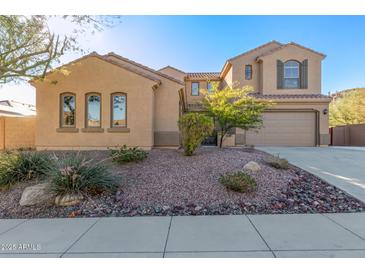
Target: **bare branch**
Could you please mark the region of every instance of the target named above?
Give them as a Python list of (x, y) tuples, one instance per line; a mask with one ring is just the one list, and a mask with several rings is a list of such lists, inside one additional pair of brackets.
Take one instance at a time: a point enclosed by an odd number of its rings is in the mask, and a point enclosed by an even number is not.
[(0, 15), (0, 84), (16, 81), (20, 81), (28, 79), (39, 78), (45, 77), (46, 73), (52, 69), (55, 64), (59, 62), (59, 58), (68, 51), (77, 51), (84, 52), (80, 47), (78, 43), (78, 34), (88, 31), (92, 33), (96, 30), (101, 31), (104, 27), (109, 27), (119, 20), (114, 17), (110, 18), (106, 16), (64, 16), (59, 18), (70, 21), (75, 24), (75, 29), (68, 35), (61, 37), (51, 31), (48, 25), (48, 20), (54, 16), (45, 16), (41, 15), (29, 16), (14, 16)]

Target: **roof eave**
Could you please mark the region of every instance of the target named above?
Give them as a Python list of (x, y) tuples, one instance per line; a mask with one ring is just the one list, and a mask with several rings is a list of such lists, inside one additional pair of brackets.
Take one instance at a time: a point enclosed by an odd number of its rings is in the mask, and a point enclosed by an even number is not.
[(161, 70), (163, 70), (167, 68), (170, 68), (176, 71), (181, 73), (185, 74), (187, 73), (183, 71), (172, 66), (168, 65), (166, 66), (161, 68), (156, 71), (161, 72)]
[(289, 42), (291, 43), (284, 44), (282, 45), (278, 48), (272, 50), (259, 56), (257, 56), (256, 61), (263, 61), (263, 58), (267, 56), (269, 56), (291, 45), (294, 46), (298, 47), (302, 49), (313, 53), (322, 57), (322, 60), (326, 58), (326, 55), (322, 53), (303, 46), (294, 42)]
[(99, 59), (103, 61), (114, 65), (124, 69), (141, 76), (150, 80), (153, 81), (159, 85), (161, 85), (161, 80), (157, 78), (141, 72), (137, 70), (131, 68), (122, 64), (111, 60), (106, 58), (105, 57), (100, 55), (95, 52), (90, 53), (90, 54), (83, 56), (68, 63), (60, 66), (46, 73), (44, 78), (36, 78), (29, 81), (28, 81), (33, 87), (36, 81), (42, 80), (48, 75), (63, 67), (73, 64), (90, 57), (94, 57)]
[(264, 47), (266, 47), (266, 46), (274, 43), (279, 45), (282, 46), (283, 44), (275, 40), (271, 40), (273, 41), (268, 42), (257, 47), (240, 54), (231, 58), (226, 61), (229, 62), (230, 62), (240, 57), (248, 54)]
[(181, 81), (177, 79), (163, 73), (141, 64), (129, 59), (117, 54), (113, 52), (109, 52), (106, 56), (111, 56), (126, 62), (131, 64), (140, 68), (148, 71), (157, 75), (165, 78), (172, 81), (177, 83), (181, 85), (183, 85), (185, 84)]
[(224, 79), (230, 68), (231, 68), (232, 64), (230, 61), (226, 61), (226, 62), (223, 67), (221, 72), (220, 77), (222, 79)]

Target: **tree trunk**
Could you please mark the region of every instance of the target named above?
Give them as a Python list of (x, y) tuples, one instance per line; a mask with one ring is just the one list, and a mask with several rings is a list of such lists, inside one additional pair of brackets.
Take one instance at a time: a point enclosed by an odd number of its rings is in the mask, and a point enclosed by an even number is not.
[(223, 141), (225, 133), (223, 129), (222, 128), (221, 133), (219, 145), (219, 148), (222, 148)]
[(246, 147), (247, 143), (247, 131), (245, 128), (244, 133), (244, 144)]

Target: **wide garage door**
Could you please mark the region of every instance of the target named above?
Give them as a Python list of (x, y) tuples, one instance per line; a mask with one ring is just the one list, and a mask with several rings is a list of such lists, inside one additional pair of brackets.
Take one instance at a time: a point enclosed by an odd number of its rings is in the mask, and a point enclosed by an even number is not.
[(249, 130), (246, 137), (247, 144), (259, 146), (315, 146), (316, 118), (315, 112), (267, 112), (263, 114), (263, 127), (257, 132)]

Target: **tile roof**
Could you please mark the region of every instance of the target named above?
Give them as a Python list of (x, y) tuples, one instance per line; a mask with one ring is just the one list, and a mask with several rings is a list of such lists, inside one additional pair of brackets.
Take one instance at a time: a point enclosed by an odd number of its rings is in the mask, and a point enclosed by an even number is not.
[[(120, 67), (130, 71), (144, 77), (156, 82), (156, 83), (161, 84), (161, 80), (157, 77), (150, 75), (130, 66), (123, 64), (123, 63), (112, 60), (111, 59), (104, 56), (100, 55), (96, 52), (90, 52), (92, 53), (83, 56), (70, 62), (60, 66), (46, 73), (45, 76), (49, 75), (50, 74), (56, 70), (62, 67), (70, 65), (76, 63), (85, 59), (89, 57), (95, 57), (104, 61)], [(38, 79), (32, 79), (28, 82), (32, 84)]]
[(169, 65), (166, 66), (161, 68), (157, 71), (161, 71), (165, 69), (170, 68), (176, 71), (180, 72), (184, 74), (185, 74), (187, 73), (181, 70), (176, 68)]
[(276, 44), (281, 47), (282, 46), (284, 45), (279, 42), (275, 40), (273, 40), (271, 41), (266, 43), (255, 48), (254, 48), (242, 53), (227, 60), (227, 62), (229, 62), (240, 57), (251, 53), (255, 51), (263, 48), (271, 44)]
[(173, 77), (151, 68), (141, 64), (129, 59), (119, 55), (113, 52), (107, 53), (109, 54), (102, 56), (108, 60), (110, 60), (110, 56), (111, 56), (126, 62), (135, 66), (141, 68), (145, 70), (153, 73), (157, 75), (165, 78), (178, 83), (182, 85), (185, 83)]
[(276, 100), (274, 99), (326, 99), (330, 100), (332, 98), (331, 97), (321, 94), (266, 94), (256, 93), (252, 93), (251, 95), (259, 99), (268, 99), (268, 100), (272, 99)]
[(289, 42), (291, 43), (284, 44), (280, 46), (279, 47), (269, 51), (257, 57), (257, 60), (265, 56), (270, 55), (275, 52), (280, 50), (288, 46), (293, 45), (297, 47), (301, 48), (314, 53), (323, 56), (325, 59), (326, 55), (324, 54), (319, 52), (303, 46), (293, 42)]
[(212, 79), (216, 80), (220, 79), (220, 72), (190, 72), (192, 73), (187, 73), (186, 76), (187, 79), (196, 80), (201, 80)]

